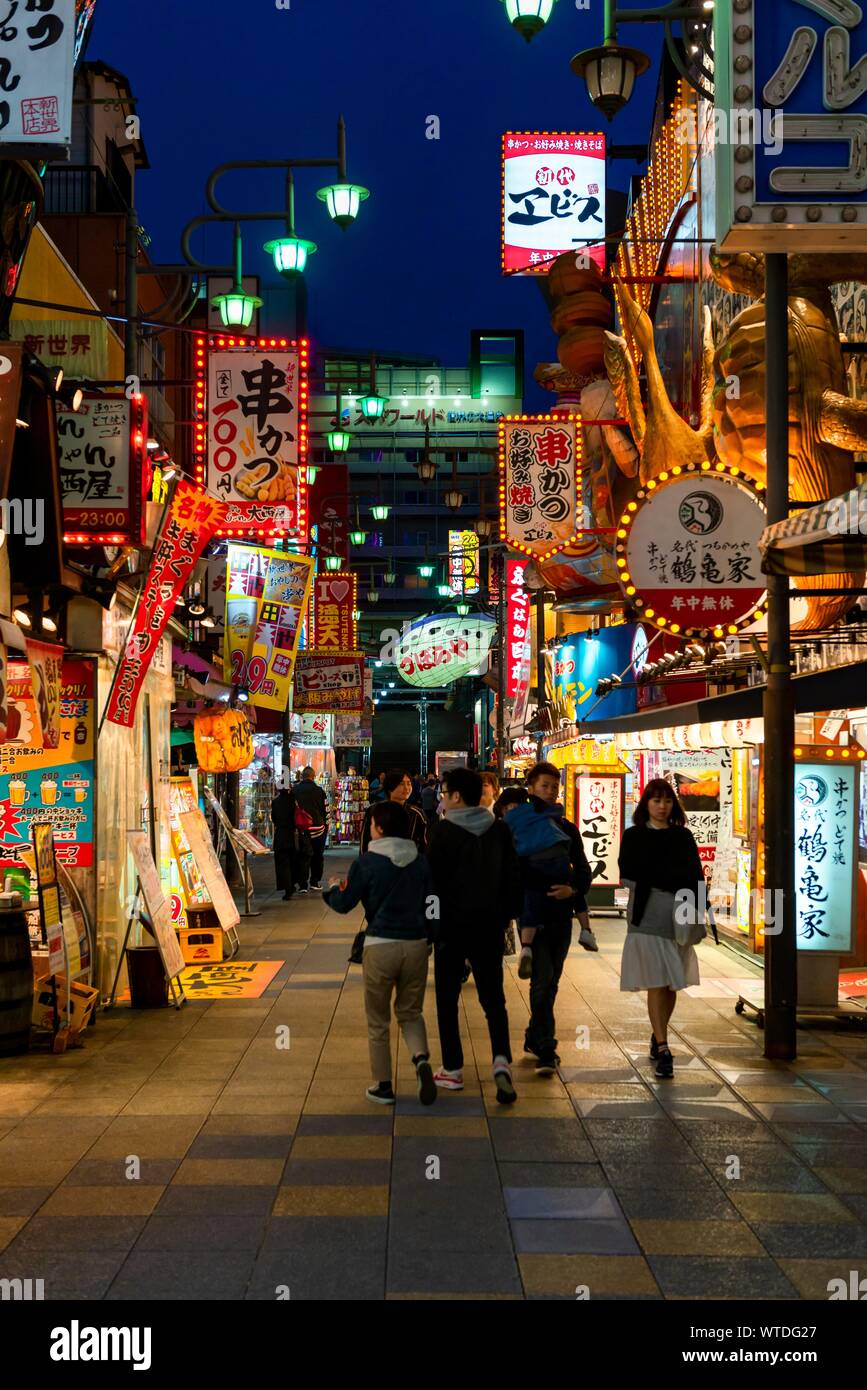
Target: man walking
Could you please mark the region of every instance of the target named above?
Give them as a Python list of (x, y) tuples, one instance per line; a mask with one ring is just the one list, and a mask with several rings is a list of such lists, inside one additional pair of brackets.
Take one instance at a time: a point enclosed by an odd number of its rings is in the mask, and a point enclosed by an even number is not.
[[(427, 822), (422, 812), (407, 802), (412, 792), (412, 781), (408, 773), (403, 770), (391, 770), (381, 777), (385, 800), (395, 802), (405, 808), (409, 818), (411, 839), (421, 854), (427, 850)], [(361, 832), (360, 850), (363, 854), (369, 849), (371, 836), (371, 825), (372, 807), (368, 807), (365, 813)]]
[[(308, 765), (303, 769), (302, 778), (295, 788), (295, 798), (298, 806), (310, 815), (312, 823), (308, 829), (312, 850), (309, 862), (310, 888), (320, 891), (324, 864), (324, 853), (327, 837), (327, 800), (324, 790), (316, 783), (314, 769)], [(308, 885), (306, 877), (300, 886), (302, 892), (306, 892)]]
[(444, 774), (444, 816), (432, 833), (428, 857), (439, 908), (439, 937), (434, 951), (437, 1012), (443, 1064), (435, 1079), (437, 1085), (448, 1090), (463, 1090), (463, 1059), (458, 1010), (465, 961), (470, 962), (490, 1036), (497, 1101), (511, 1105), (517, 1097), (512, 1083), (509, 1026), (503, 984), (503, 942), (509, 921), (520, 914), (522, 899), (519, 866), (511, 835), (504, 822), (495, 820), (491, 811), (481, 806), (482, 782), (477, 772), (459, 766)]
[[(557, 1064), (554, 1006), (561, 975), (571, 943), (573, 912), (582, 916), (581, 945), (588, 950), (598, 949), (586, 915), (585, 894), (591, 882), (591, 873), (579, 830), (561, 812), (555, 823), (568, 836), (569, 882), (552, 885), (547, 892), (533, 943), (530, 995), (531, 1017), (526, 1031), (524, 1050), (537, 1058), (535, 1071), (542, 1076), (555, 1073)], [(527, 784), (531, 802), (539, 812), (557, 804), (560, 788), (560, 770), (551, 763), (540, 762), (528, 773)]]

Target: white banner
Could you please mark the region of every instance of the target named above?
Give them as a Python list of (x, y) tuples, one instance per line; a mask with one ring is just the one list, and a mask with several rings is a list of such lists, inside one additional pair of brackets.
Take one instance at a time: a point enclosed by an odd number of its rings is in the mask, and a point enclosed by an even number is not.
[(30, 0), (30, 4), (6, 3), (0, 29), (0, 72), (3, 78), (0, 93), (0, 154), (4, 158), (49, 159), (68, 158), (71, 135), (75, 24), (75, 0)]
[(623, 825), (623, 804), (624, 784), (622, 776), (604, 777), (593, 775), (579, 775), (576, 779), (577, 826), (583, 838), (585, 851), (593, 874), (593, 886), (620, 886), (621, 881), (618, 861)]

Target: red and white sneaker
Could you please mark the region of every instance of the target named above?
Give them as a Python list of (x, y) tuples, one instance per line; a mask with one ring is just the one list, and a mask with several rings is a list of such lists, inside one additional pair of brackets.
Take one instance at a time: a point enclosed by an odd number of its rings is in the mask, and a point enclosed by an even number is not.
[(449, 1071), (443, 1068), (435, 1074), (434, 1079), (436, 1086), (442, 1089), (457, 1091), (464, 1090), (464, 1085), (463, 1074), (462, 1070)]

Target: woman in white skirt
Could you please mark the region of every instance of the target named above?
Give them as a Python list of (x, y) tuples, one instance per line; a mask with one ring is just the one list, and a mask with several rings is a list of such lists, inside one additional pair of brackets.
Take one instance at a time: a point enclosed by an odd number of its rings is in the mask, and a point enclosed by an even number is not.
[(677, 991), (700, 982), (698, 962), (694, 946), (678, 946), (675, 933), (675, 894), (685, 890), (697, 896), (705, 877), (695, 839), (686, 827), (686, 817), (672, 787), (663, 778), (649, 781), (633, 814), (634, 825), (623, 832), (619, 860), (622, 883), (629, 887), (628, 930), (621, 962), (621, 992), (647, 990), (649, 1016), (652, 1027), (650, 1058), (656, 1062), (656, 1076), (662, 1079), (673, 1078), (673, 1062), (667, 1039), (668, 1024), (675, 1006)]

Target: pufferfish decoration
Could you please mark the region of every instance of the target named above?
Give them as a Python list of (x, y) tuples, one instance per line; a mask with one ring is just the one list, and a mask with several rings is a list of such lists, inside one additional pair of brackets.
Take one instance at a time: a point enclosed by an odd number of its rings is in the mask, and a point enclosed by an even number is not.
[[(693, 429), (677, 413), (667, 396), (656, 352), (652, 322), (621, 281), (614, 281), (621, 322), (643, 356), (647, 382), (647, 407), (643, 406), (635, 365), (624, 338), (606, 331), (605, 365), (620, 412), (629, 422), (640, 457), (639, 477), (643, 486), (673, 466), (718, 459), (738, 469), (760, 489), (766, 485), (764, 257), (753, 253), (723, 254), (713, 248), (709, 256), (713, 277), (722, 288), (756, 300), (733, 318), (718, 348), (713, 347), (710, 312), (705, 306), (702, 360), (702, 409), (699, 429)], [(789, 256), (788, 297), (789, 467), (790, 501), (811, 504), (838, 496), (855, 486), (854, 452), (867, 449), (867, 403), (850, 398), (830, 285), (847, 281), (867, 281), (867, 254)], [(837, 622), (853, 604), (854, 596), (821, 596), (822, 589), (861, 586), (864, 572), (799, 578), (795, 583), (806, 599), (806, 612), (792, 627), (817, 632)]]

